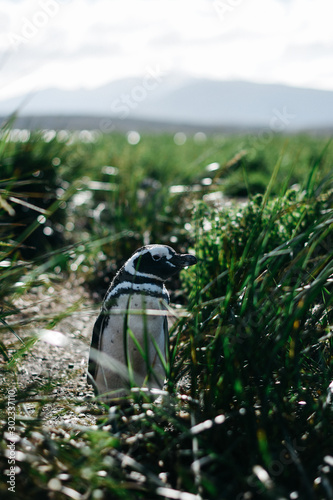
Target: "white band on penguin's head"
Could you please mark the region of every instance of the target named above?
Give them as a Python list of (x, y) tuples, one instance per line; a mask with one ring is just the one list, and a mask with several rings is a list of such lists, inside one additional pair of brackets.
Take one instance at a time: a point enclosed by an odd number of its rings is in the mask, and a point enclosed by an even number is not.
[(172, 267), (176, 267), (170, 262), (168, 262), (173, 256), (173, 254), (169, 248), (169, 247), (162, 245), (149, 245), (144, 248), (134, 253), (130, 259), (126, 262), (124, 267), (125, 271), (134, 276), (156, 279), (160, 281), (164, 281), (162, 278), (154, 274), (146, 273), (141, 272), (136, 269), (136, 264), (139, 263), (139, 259), (146, 254), (149, 253), (151, 254), (153, 258), (157, 256), (164, 257), (166, 258), (168, 264)]

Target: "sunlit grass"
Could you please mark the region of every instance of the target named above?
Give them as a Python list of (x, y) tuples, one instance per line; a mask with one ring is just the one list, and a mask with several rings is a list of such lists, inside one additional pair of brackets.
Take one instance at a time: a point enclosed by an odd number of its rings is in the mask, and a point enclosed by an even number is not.
[[(1, 366), (2, 370), (0, 432), (1, 497), (7, 496), (8, 446), (11, 442), (8, 425), (8, 392), (15, 390), (15, 447), (16, 453), (15, 498), (67, 498), (80, 499), (119, 498), (222, 499), (331, 498), (333, 465), (332, 408), (327, 394), (333, 377), (332, 332), (332, 181), (328, 174), (329, 148), (311, 138), (273, 139), (271, 149), (251, 151), (249, 158), (237, 154), (251, 145), (250, 137), (226, 139), (210, 138), (201, 147), (190, 140), (178, 147), (166, 137), (143, 138), (136, 146), (127, 145), (125, 137), (101, 138), (92, 144), (69, 145), (56, 169), (60, 178), (51, 189), (63, 189), (46, 209), (65, 241), (61, 248), (51, 248), (46, 234), (42, 237), (43, 251), (26, 261), (21, 252), (28, 235), (34, 237), (39, 211), (25, 205), (31, 219), (18, 236), (11, 211), (18, 208), (9, 195), (22, 188), (22, 178), (8, 167), (15, 148), (11, 145), (1, 149), (11, 183), (1, 184), (1, 221), (10, 224), (3, 226), (0, 267)], [(24, 384), (19, 371), (41, 342), (51, 343), (60, 356), (71, 341), (56, 330), (61, 321), (85, 314), (98, 314), (92, 304), (76, 298), (52, 314), (37, 313), (25, 315), (19, 301), (38, 289), (43, 298), (55, 296), (59, 287), (85, 285), (87, 281), (100, 288), (99, 296), (107, 286), (103, 270), (108, 263), (110, 275), (143, 240), (144, 227), (148, 239), (194, 249), (199, 264), (183, 272), (181, 276), (183, 309), (169, 309), (173, 316), (167, 385), (158, 399), (147, 390), (131, 390), (128, 406), (120, 405), (110, 412), (105, 402), (69, 393), (64, 398), (55, 392), (65, 381), (51, 375), (34, 378), (28, 374)], [(212, 205), (207, 195), (231, 186), (241, 173), (246, 192), (252, 193), (251, 168), (260, 172), (253, 162), (261, 157), (263, 193), (243, 202)], [(28, 157), (60, 158), (57, 141), (45, 144), (34, 141)], [(93, 190), (90, 181), (115, 183), (116, 189)], [(21, 200), (38, 207), (44, 196), (29, 200), (24, 190)], [(71, 195), (86, 191), (90, 193), (81, 206)], [(189, 187), (176, 196), (168, 189), (175, 184)], [(84, 375), (85, 366), (73, 371), (72, 379)], [(25, 180), (32, 182), (33, 163)], [(118, 169), (101, 171), (101, 164)], [(221, 165), (205, 169), (213, 161)], [(160, 182), (142, 184), (148, 178)], [(211, 183), (200, 181), (210, 175)]]

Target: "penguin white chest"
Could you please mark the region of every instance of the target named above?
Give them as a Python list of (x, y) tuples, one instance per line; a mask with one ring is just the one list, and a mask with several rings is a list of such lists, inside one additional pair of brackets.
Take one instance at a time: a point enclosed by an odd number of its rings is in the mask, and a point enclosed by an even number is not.
[(161, 357), (165, 360), (167, 338), (166, 315), (160, 313), (166, 309), (159, 298), (141, 294), (134, 294), (130, 296), (122, 296), (117, 299), (117, 303), (110, 309), (108, 323), (103, 333), (101, 350), (120, 361), (125, 365), (130, 364), (135, 381), (139, 386), (147, 377), (147, 372), (152, 372), (147, 381), (158, 378), (161, 387), (165, 376)]

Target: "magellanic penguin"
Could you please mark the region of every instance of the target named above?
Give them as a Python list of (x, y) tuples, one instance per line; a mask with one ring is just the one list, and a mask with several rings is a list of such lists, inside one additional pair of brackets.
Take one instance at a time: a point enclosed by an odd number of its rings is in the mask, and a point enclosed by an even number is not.
[(177, 254), (170, 246), (154, 244), (142, 247), (133, 254), (115, 276), (105, 296), (100, 313), (94, 326), (89, 359), (88, 382), (92, 384), (97, 394), (108, 394), (108, 399), (121, 397), (127, 394), (130, 386), (154, 388), (161, 388), (165, 379), (165, 362), (168, 345), (168, 328), (165, 304), (169, 304), (169, 295), (163, 282), (182, 269), (197, 263), (196, 257), (189, 254)]

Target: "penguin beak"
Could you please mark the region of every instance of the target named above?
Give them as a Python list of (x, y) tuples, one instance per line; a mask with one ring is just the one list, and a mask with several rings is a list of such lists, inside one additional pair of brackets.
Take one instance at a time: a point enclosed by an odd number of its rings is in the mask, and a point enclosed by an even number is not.
[(197, 258), (194, 256), (190, 254), (175, 254), (170, 260), (170, 262), (178, 268), (181, 269), (194, 265), (197, 263)]

